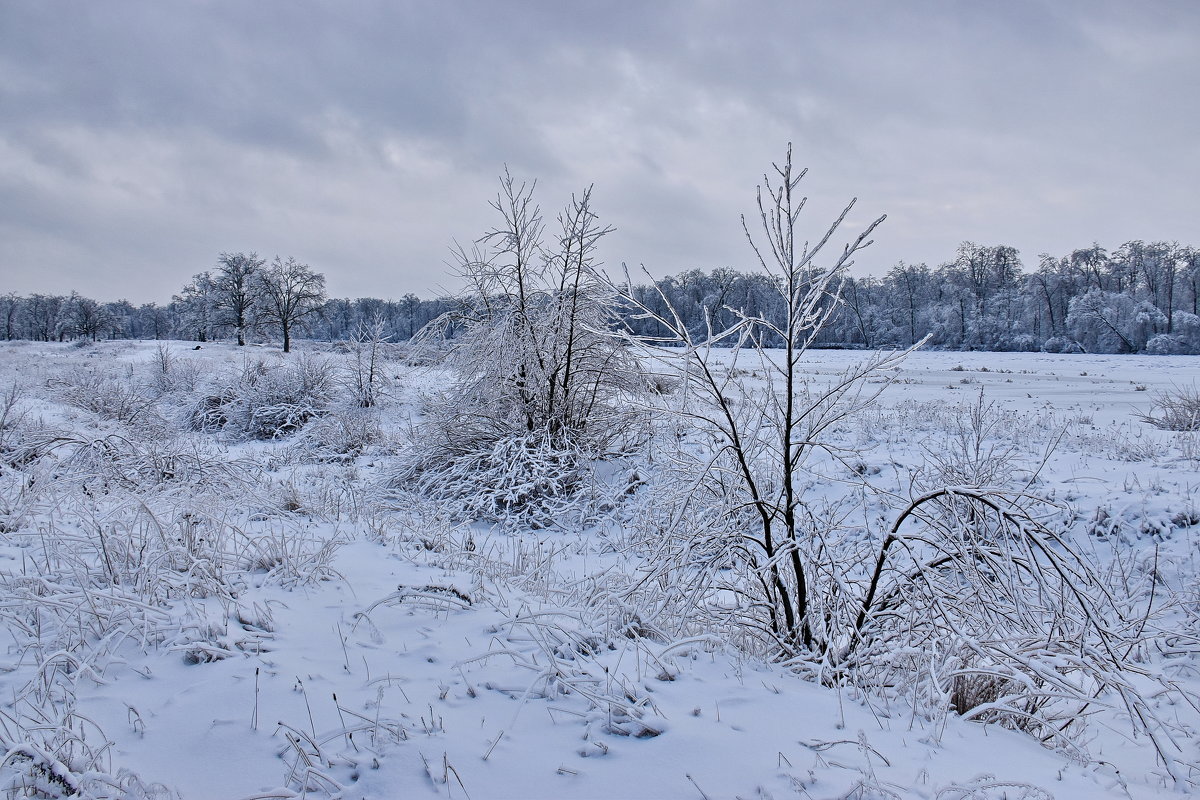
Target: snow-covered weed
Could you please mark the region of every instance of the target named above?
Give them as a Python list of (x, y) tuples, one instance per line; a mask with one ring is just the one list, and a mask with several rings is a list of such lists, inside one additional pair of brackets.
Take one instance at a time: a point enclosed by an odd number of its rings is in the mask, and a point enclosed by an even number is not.
[(339, 577), (330, 565), (342, 541), (338, 537), (311, 532), (297, 527), (278, 525), (250, 535), (241, 532), (235, 545), (240, 568), (263, 576), (259, 583), (275, 583), (289, 588)]
[(974, 401), (957, 405), (947, 417), (945, 429), (927, 439), (923, 445), (927, 463), (921, 482), (927, 487), (942, 486), (1002, 487), (1021, 480), (1022, 475), (1017, 471), (1023, 460), (1023, 451), (1014, 434), (1020, 430), (1020, 423), (1012, 413), (1005, 413), (994, 401), (987, 402), (982, 389)]
[(222, 432), (232, 439), (270, 440), (284, 438), (297, 432), (309, 421), (327, 412), (335, 394), (336, 372), (333, 361), (315, 356), (302, 356), (295, 361), (283, 364), (269, 364), (263, 360), (247, 360), (236, 378), (218, 391), (207, 395), (194, 402), (188, 414), (190, 424), (196, 430), (208, 432)]
[(1200, 462), (1200, 433), (1194, 432), (1179, 432), (1175, 438), (1175, 444), (1182, 459), (1193, 463)]
[(40, 437), (39, 426), (32, 423), (23, 388), (16, 383), (11, 383), (0, 392), (0, 472), (21, 467), (38, 457), (39, 453), (35, 443)]
[(332, 410), (329, 414), (316, 418), (304, 427), (295, 445), (307, 458), (319, 461), (347, 461), (361, 455), (373, 446), (384, 443), (386, 439), (376, 410), (368, 407), (351, 406)]
[(147, 784), (134, 773), (124, 768), (114, 769), (111, 762), (110, 743), (102, 730), (70, 706), (36, 705), (25, 698), (0, 711), (0, 747), (5, 751), (0, 766), (0, 793), (9, 800), (20, 798), (75, 798), (79, 800), (166, 800), (177, 795), (162, 784)]
[(1156, 393), (1149, 412), (1141, 417), (1143, 421), (1159, 429), (1171, 431), (1200, 431), (1200, 388), (1194, 385), (1190, 387), (1180, 387)]
[(90, 370), (66, 373), (60, 377), (55, 387), (57, 395), (66, 403), (80, 409), (94, 413), (102, 418), (132, 424), (153, 413), (155, 397), (147, 388), (133, 378), (132, 369), (125, 375), (116, 376), (99, 372), (94, 368)]
[(177, 394), (185, 396), (195, 391), (200, 383), (205, 370), (201, 364), (195, 361), (180, 358), (177, 352), (166, 344), (159, 344), (147, 367), (149, 374), (148, 383), (159, 394)]
[(488, 448), (448, 454), (435, 444), (432, 453), (425, 443), (417, 442), (402, 457), (400, 468), (391, 481), (392, 485), (442, 503), (455, 518), (502, 522), (506, 525), (538, 529), (557, 524), (566, 525), (589, 513), (594, 482), (587, 456), (568, 442), (557, 440), (543, 433), (498, 438)]
[(1108, 441), (1109, 451), (1114, 459), (1130, 462), (1140, 462), (1153, 461), (1163, 456), (1169, 449), (1163, 438), (1126, 424), (1110, 431), (1111, 437)]

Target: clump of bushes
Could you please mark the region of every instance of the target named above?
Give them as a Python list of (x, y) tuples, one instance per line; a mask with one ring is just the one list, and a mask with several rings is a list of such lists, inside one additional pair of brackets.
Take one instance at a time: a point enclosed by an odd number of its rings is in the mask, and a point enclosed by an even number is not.
[(292, 363), (269, 365), (264, 361), (247, 361), (240, 375), (232, 382), (216, 392), (205, 395), (195, 402), (188, 413), (189, 424), (195, 431), (220, 432), (233, 439), (270, 440), (285, 438), (297, 432), (308, 422), (329, 412), (336, 388), (336, 371), (331, 361), (307, 356)]

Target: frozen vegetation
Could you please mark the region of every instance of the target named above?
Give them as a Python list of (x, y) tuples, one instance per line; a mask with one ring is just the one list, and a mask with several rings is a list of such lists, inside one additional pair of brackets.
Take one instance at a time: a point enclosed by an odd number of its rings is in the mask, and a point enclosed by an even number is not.
[[(528, 187), (506, 176), (495, 204), (499, 224), (459, 260), (470, 289), (459, 308), (401, 346), (366, 324), (347, 342), (271, 347), (182, 342), (4, 342), (0, 347), (0, 606), (7, 637), (0, 655), (0, 790), (6, 797), (179, 798), (930, 798), (938, 800), (1156, 797), (1197, 788), (1200, 671), (1198, 359), (1182, 356), (811, 350), (838, 308), (844, 269), (875, 228), (822, 252), (838, 224), (801, 244), (791, 157), (760, 192), (760, 216), (745, 231), (779, 303), (759, 315), (742, 308), (697, 330), (676, 314), (671, 300), (597, 271), (597, 246), (605, 234), (584, 191), (547, 227)], [(639, 338), (610, 324), (611, 303), (648, 327)]]
[[(847, 593), (859, 592), (862, 547), (878, 543), (913, 498), (938, 485), (985, 486), (1037, 500), (1036, 519), (1077, 555), (1112, 602), (1104, 624), (1127, 624), (1121, 656), (1152, 720), (1133, 720), (1120, 696), (1089, 696), (1101, 685), (1073, 662), (1089, 657), (1076, 641), (1011, 641), (1013, 653), (1073, 688), (1035, 687), (1064, 736), (1015, 713), (1028, 699), (1005, 683), (1018, 675), (976, 663), (948, 636), (919, 649), (884, 649), (843, 677), (824, 662), (779, 661), (756, 630), (737, 623), (736, 554), (721, 545), (731, 520), (682, 476), (709, 438), (675, 418), (655, 431), (643, 454), (614, 457), (570, 472), (580, 485), (548, 512), (558, 525), (468, 523), (458, 511), (462, 488), (437, 501), (409, 492), (393, 478), (429, 400), (453, 379), (444, 369), (409, 365), (388, 349), (381, 402), (363, 410), (348, 391), (353, 353), (306, 348), (287, 359), (270, 350), (123, 342), (91, 346), (9, 343), (0, 352), (6, 394), (2, 438), (0, 587), (7, 642), (3, 654), (3, 785), (9, 796), (152, 797), (174, 791), (186, 798), (455, 796), (488, 797), (1151, 797), (1194, 780), (1197, 622), (1198, 433), (1161, 430), (1146, 422), (1157, 396), (1200, 379), (1200, 364), (1189, 358), (915, 353), (873, 379), (877, 401), (826, 429), (829, 452), (805, 465), (805, 507), (827, 535)], [(841, 351), (808, 351), (802, 369), (815, 386), (838, 380), (853, 358)], [(713, 369), (729, 375), (728, 351), (718, 351)], [(751, 390), (763, 377), (749, 369), (738, 383)], [(1151, 733), (1175, 763), (1164, 765)]]

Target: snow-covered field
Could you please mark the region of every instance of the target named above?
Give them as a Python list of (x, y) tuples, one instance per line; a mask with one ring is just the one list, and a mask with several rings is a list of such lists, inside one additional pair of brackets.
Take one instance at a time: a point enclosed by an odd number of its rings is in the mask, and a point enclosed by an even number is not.
[[(823, 686), (746, 653), (714, 631), (672, 638), (622, 592), (654, 556), (636, 543), (654, 487), (633, 487), (616, 510), (594, 527), (531, 530), (456, 523), (436, 506), (387, 483), (394, 454), (406, 448), (425, 393), (447, 383), (440, 369), (389, 363), (390, 386), (382, 403), (366, 412), (341, 405), (346, 352), (310, 344), (287, 358), (269, 349), (181, 343), (103, 343), (86, 347), (12, 342), (0, 344), (0, 390), (18, 387), (0, 411), (0, 614), (7, 634), (0, 655), (0, 787), (10, 796), (241, 798), (341, 797), (586, 798), (1151, 798), (1177, 789), (1149, 741), (1121, 724), (1122, 709), (1094, 709), (1086, 741), (1049, 748), (1023, 732), (968, 721), (900, 690), (881, 695), (848, 685)], [(892, 371), (877, 402), (832, 431), (843, 457), (815, 472), (813, 494), (835, 504), (871, 491), (901, 497), (949, 462), (973, 411), (996, 482), (1025, 489), (1054, 503), (1064, 533), (1114, 580), (1145, 581), (1181, 636), (1159, 635), (1138, 661), (1192, 690), (1197, 682), (1200, 516), (1200, 434), (1162, 431), (1142, 421), (1159, 392), (1200, 383), (1200, 358), (917, 352)], [(218, 430), (235, 407), (220, 393), (231, 375), (269, 396), (245, 425), (281, 425), (277, 440), (232, 439)], [(1200, 761), (1200, 717), (1178, 694), (1152, 696), (1183, 769)], [(270, 394), (273, 378), (291, 368), (289, 381), (311, 382), (331, 413), (314, 417)], [(819, 385), (865, 354), (815, 350), (806, 355), (806, 373)]]

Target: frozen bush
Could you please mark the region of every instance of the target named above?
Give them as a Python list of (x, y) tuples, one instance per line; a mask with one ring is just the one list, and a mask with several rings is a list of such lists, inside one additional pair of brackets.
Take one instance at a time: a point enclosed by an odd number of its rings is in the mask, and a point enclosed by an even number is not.
[(1042, 352), (1059, 354), (1066, 353), (1079, 353), (1083, 351), (1079, 344), (1072, 339), (1061, 336), (1056, 336), (1048, 339), (1043, 343), (1041, 348)]
[[(802, 172), (793, 171), (790, 157), (758, 194), (764, 244), (746, 232), (762, 266), (772, 274), (785, 303), (777, 318), (735, 311), (735, 324), (699, 337), (685, 327), (662, 291), (652, 304), (636, 294), (628, 281), (622, 295), (639, 317), (653, 321), (685, 350), (662, 358), (687, 363), (679, 416), (705, 439), (681, 444), (661, 460), (678, 470), (663, 502), (647, 504), (646, 534), (636, 541), (644, 561), (642, 586), (656, 586), (655, 605), (676, 610), (701, 630), (726, 632), (739, 643), (828, 685), (853, 684), (884, 695), (900, 688), (933, 698), (941, 710), (1025, 730), (1051, 746), (1084, 747), (1085, 708), (1093, 703), (1118, 707), (1136, 735), (1147, 734), (1178, 786), (1186, 786), (1170, 722), (1154, 713), (1159, 692), (1184, 699), (1168, 681), (1155, 681), (1132, 655), (1146, 642), (1137, 614), (1134, 581), (1111, 582), (1096, 564), (1044, 521), (1055, 518), (1022, 491), (1009, 493), (976, 487), (1009, 480), (1016, 449), (1007, 419), (981, 398), (955, 415), (949, 443), (930, 448), (935, 482), (951, 482), (894, 506), (895, 519), (886, 533), (873, 531), (887, 502), (868, 499), (886, 494), (862, 480), (863, 520), (858, 523), (847, 503), (830, 502), (820, 492), (822, 458), (845, 464), (847, 454), (836, 440), (836, 425), (872, 404), (899, 354), (881, 354), (821, 384), (805, 375), (802, 357), (836, 309), (846, 261), (866, 244), (874, 223), (821, 270), (811, 263), (853, 206), (853, 202), (811, 247), (797, 235)], [(712, 347), (722, 341), (734, 343), (724, 369), (713, 362)], [(780, 340), (782, 351), (767, 352), (762, 342)], [(773, 376), (764, 386), (755, 373)]]
[(1146, 353), (1153, 355), (1173, 355), (1186, 354), (1191, 352), (1189, 344), (1184, 336), (1175, 334), (1160, 334), (1151, 338), (1146, 344)]
[(247, 361), (238, 379), (218, 392), (204, 396), (194, 403), (187, 416), (193, 429), (208, 432), (224, 432), (232, 438), (266, 440), (284, 438), (297, 432), (309, 421), (326, 413), (334, 396), (335, 370), (332, 361), (313, 357), (303, 357), (293, 363), (271, 366), (262, 361)]
[(1149, 413), (1141, 416), (1142, 420), (1162, 430), (1179, 431), (1200, 431), (1200, 388), (1193, 386), (1191, 387), (1177, 387), (1171, 390), (1163, 391), (1156, 394)]
[(92, 720), (75, 712), (72, 704), (37, 703), (28, 695), (0, 712), (0, 747), (5, 751), (0, 766), (0, 792), (6, 798), (76, 798), (80, 800), (168, 800), (177, 795), (161, 784), (147, 784), (132, 771), (112, 767), (110, 744), (106, 735)]
[(152, 358), (149, 367), (149, 385), (160, 394), (167, 394), (175, 392), (188, 393), (195, 391), (203, 371), (195, 361), (181, 360), (169, 345), (159, 344)]
[(309, 423), (303, 430), (297, 443), (301, 450), (319, 460), (346, 460), (363, 454), (369, 447), (383, 442), (385, 437), (377, 416), (371, 409), (356, 406), (336, 410)]
[(4, 466), (13, 467), (19, 466), (31, 460), (35, 454), (30, 448), (31, 429), (27, 422), (27, 410), (22, 403), (22, 390), (15, 383), (0, 393), (0, 472)]
[(610, 230), (600, 226), (590, 204), (590, 189), (572, 201), (559, 216), (560, 229), (547, 243), (540, 210), (532, 199), (532, 186), (516, 184), (507, 172), (494, 205), (503, 223), (480, 240), (484, 248), (459, 253), (460, 266), (470, 288), (459, 309), (440, 318), (420, 335), (417, 343), (440, 340), (453, 346), (448, 362), (457, 375), (453, 386), (427, 404), (425, 423), (399, 472), (402, 481), (419, 475), (422, 488), (462, 506), (462, 512), (494, 519), (507, 516), (543, 520), (578, 488), (583, 463), (626, 448), (644, 427), (644, 415), (630, 409), (627, 400), (647, 387), (628, 348), (607, 332), (610, 290), (595, 273), (597, 244)]
[(498, 521), (535, 528), (543, 528), (577, 515), (581, 489), (586, 485), (589, 472), (585, 455), (542, 433), (496, 439), (488, 450), (471, 449), (447, 458), (440, 452), (433, 453), (434, 463), (422, 465), (420, 452), (409, 452), (407, 462), (393, 479), (393, 485), (400, 486), (443, 504), (455, 518)]
[(922, 482), (928, 486), (959, 485), (975, 487), (1001, 487), (1021, 475), (1013, 472), (1021, 454), (1014, 437), (1019, 428), (1013, 415), (1005, 412), (994, 402), (986, 402), (982, 389), (974, 401), (954, 408), (944, 422), (945, 427), (923, 445), (928, 463)]
[(361, 322), (352, 334), (346, 348), (350, 357), (343, 376), (343, 383), (354, 403), (363, 408), (375, 407), (388, 383), (388, 377), (385, 368), (385, 344), (389, 337), (384, 333), (385, 325), (382, 316), (377, 316), (370, 322)]
[(998, 351), (1019, 352), (1035, 352), (1039, 350), (1038, 339), (1030, 334), (1022, 333), (1004, 333), (997, 336), (994, 343), (994, 349)]
[(59, 394), (63, 401), (72, 406), (96, 414), (100, 417), (132, 425), (151, 412), (154, 399), (130, 374), (120, 378), (90, 370), (80, 370), (66, 373), (59, 384)]

